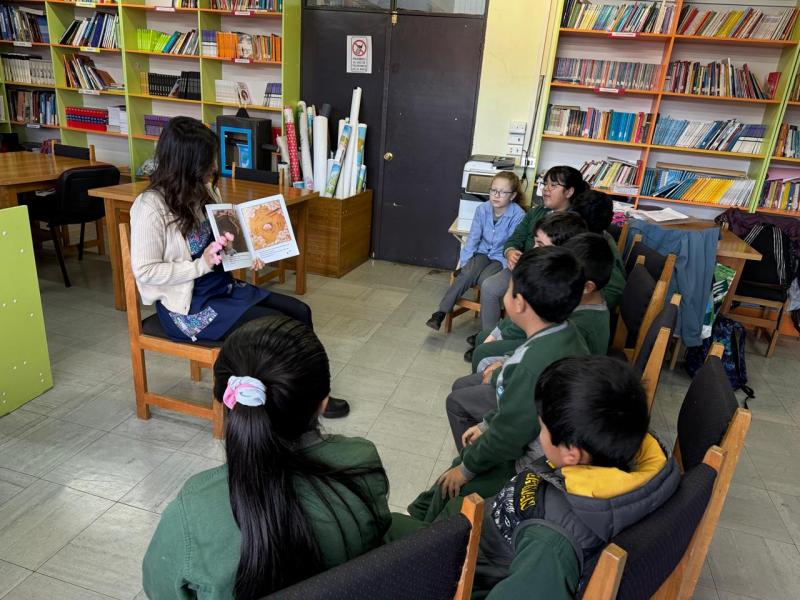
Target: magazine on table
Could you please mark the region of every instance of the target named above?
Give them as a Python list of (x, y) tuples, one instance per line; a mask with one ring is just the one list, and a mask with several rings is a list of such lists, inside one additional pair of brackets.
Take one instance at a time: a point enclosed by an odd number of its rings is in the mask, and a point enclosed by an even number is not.
[(222, 254), (222, 264), (225, 271), (247, 268), (251, 266), (256, 257), (264, 263), (269, 263), (299, 255), (299, 251), (289, 217), (284, 197), (279, 194), (238, 204), (207, 204), (206, 209), (212, 230), (216, 240), (227, 232), (234, 236), (232, 243), (225, 248)]

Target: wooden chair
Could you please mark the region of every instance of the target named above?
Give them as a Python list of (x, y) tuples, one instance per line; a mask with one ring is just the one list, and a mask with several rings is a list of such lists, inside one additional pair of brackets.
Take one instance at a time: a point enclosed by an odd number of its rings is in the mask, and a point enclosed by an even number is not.
[(642, 255), (645, 259), (644, 264), (648, 271), (654, 279), (666, 282), (668, 287), (672, 278), (677, 257), (673, 254), (664, 255), (656, 251), (643, 243), (641, 234), (635, 234), (631, 248), (626, 259), (625, 265), (628, 276), (635, 265), (637, 259)]
[[(241, 180), (276, 185), (280, 185), (280, 178), (279, 173), (241, 167), (237, 167), (236, 163), (232, 163), (232, 180)], [(277, 278), (280, 283), (285, 283), (286, 279), (284, 261), (278, 261), (277, 266), (272, 268), (268, 265), (264, 268), (270, 270), (263, 275), (251, 270), (251, 280), (252, 284), (257, 286), (273, 279)], [(241, 269), (236, 271), (236, 276), (243, 280), (247, 281), (247, 270)]]
[(407, 600), (468, 600), (471, 594), (484, 511), (483, 500), (475, 493), (464, 498), (460, 515), (437, 522), (402, 539), (379, 547), (363, 555), (299, 583), (267, 596), (271, 600), (337, 600), (344, 598), (351, 600), (374, 600), (378, 599)]
[(738, 461), (752, 417), (750, 410), (739, 407), (721, 361), (724, 348), (720, 343), (713, 343), (706, 360), (706, 364), (697, 372), (688, 389), (678, 417), (677, 437), (674, 454), (682, 468), (687, 471), (695, 465), (703, 448), (717, 443), (727, 455), (719, 472), (704, 520), (704, 525), (692, 541), (688, 554), (683, 582), (676, 598), (689, 600), (692, 596), (715, 531)]
[(617, 242), (617, 248), (620, 254), (622, 254), (624, 250), (627, 241), (627, 237), (629, 232), (629, 222), (625, 220), (625, 222), (620, 229), (620, 233)]
[(124, 223), (119, 225), (123, 272), (124, 288), (126, 301), (134, 386), (138, 418), (146, 420), (150, 418), (150, 406), (155, 406), (211, 421), (213, 428), (213, 436), (219, 440), (223, 436), (223, 404), (211, 398), (211, 407), (202, 407), (192, 402), (153, 393), (148, 390), (145, 357), (145, 350), (187, 359), (190, 360), (192, 379), (199, 380), (201, 367), (212, 368), (218, 356), (222, 342), (188, 343), (174, 342), (165, 335), (156, 314), (141, 320), (140, 300), (131, 264), (130, 251), (130, 224)]
[(642, 383), (647, 395), (648, 410), (651, 411), (668, 345), (676, 325), (681, 298), (680, 294), (675, 293), (670, 300), (652, 322), (645, 336), (642, 346), (634, 359), (634, 366), (638, 372), (642, 373)]
[[(475, 285), (469, 289), (475, 293), (475, 299), (473, 300), (466, 297), (460, 297), (455, 303), (454, 307), (445, 317), (443, 325), (444, 329), (444, 333), (449, 334), (452, 330), (452, 325), (453, 319), (461, 315), (470, 311), (474, 311), (474, 318), (478, 318), (480, 314), (480, 285)], [(450, 274), (449, 284), (452, 285), (456, 277), (454, 273)]]
[[(766, 289), (750, 285), (746, 282), (740, 281), (732, 301), (761, 308), (760, 316), (745, 314), (735, 309), (730, 313), (731, 317), (745, 325), (753, 325), (756, 329), (756, 340), (760, 335), (764, 331), (769, 339), (765, 357), (771, 357), (777, 344), (780, 334), (779, 328), (786, 308), (789, 302), (788, 295), (785, 291), (777, 289)], [(773, 319), (769, 318), (770, 313), (777, 313), (777, 317)]]
[(645, 257), (638, 257), (635, 265), (627, 279), (620, 304), (616, 327), (611, 346), (613, 350), (623, 353), (629, 362), (633, 363), (641, 350), (645, 336), (657, 314), (662, 310), (665, 301), (668, 283), (660, 280), (656, 282), (644, 266)]

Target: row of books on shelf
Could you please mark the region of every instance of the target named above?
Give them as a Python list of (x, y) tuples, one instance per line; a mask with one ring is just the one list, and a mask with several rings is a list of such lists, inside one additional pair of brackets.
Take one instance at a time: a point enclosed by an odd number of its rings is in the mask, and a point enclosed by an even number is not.
[(67, 127), (98, 131), (107, 131), (109, 120), (109, 113), (107, 108), (91, 108), (67, 106), (65, 109), (66, 123)]
[(117, 14), (101, 12), (96, 12), (93, 16), (85, 18), (76, 18), (66, 29), (59, 42), (60, 44), (78, 46), (82, 46), (98, 48), (114, 49), (119, 47), (119, 18)]
[(659, 115), (652, 142), (655, 145), (702, 149), (725, 152), (735, 152), (757, 154), (761, 151), (766, 125), (760, 124), (745, 124), (735, 119), (710, 121), (698, 120), (676, 119), (667, 115)]
[(792, 125), (784, 122), (780, 127), (776, 144), (773, 155), (777, 157), (794, 158), (800, 158), (800, 128), (796, 125)]
[(55, 92), (46, 91), (33, 91), (19, 90), (8, 93), (9, 111), (11, 119), (15, 121), (36, 124), (58, 125), (58, 112), (56, 106)]
[(556, 57), (553, 79), (558, 82), (572, 83), (592, 86), (638, 90), (651, 90), (655, 87), (661, 65), (626, 61), (599, 60), (584, 58), (572, 58)]
[(800, 211), (800, 177), (788, 179), (782, 178), (776, 178), (770, 179), (768, 176), (764, 183), (757, 207), (759, 208), (785, 210), (786, 211)]
[(159, 137), (170, 118), (169, 116), (155, 115), (144, 115), (144, 131), (145, 135)]
[(7, 82), (23, 83), (45, 85), (55, 85), (52, 62), (36, 55), (31, 55), (11, 53), (2, 53), (0, 56), (0, 62), (2, 62), (4, 77)]
[(202, 34), (202, 42), (201, 47), (203, 56), (236, 59), (248, 59), (262, 61), (279, 62), (282, 58), (282, 41), (281, 36), (275, 34), (263, 35), (256, 35), (245, 33), (204, 30)]
[(704, 65), (699, 62), (683, 61), (674, 61), (669, 64), (663, 90), (672, 92), (699, 95), (721, 96), (756, 99), (770, 99), (774, 97), (780, 78), (781, 72), (772, 72), (768, 74), (763, 89), (756, 77), (750, 70), (747, 64), (737, 67), (732, 64), (729, 58), (724, 61), (715, 61)]
[(121, 105), (108, 106), (107, 110), (108, 117), (107, 131), (128, 134), (128, 122), (126, 105)]
[(267, 82), (265, 90), (264, 97), (262, 101), (262, 106), (273, 108), (280, 108), (283, 106), (282, 89), (282, 84), (279, 82)]
[(608, 190), (614, 193), (637, 195), (638, 191), (636, 184), (638, 177), (640, 165), (640, 161), (628, 161), (611, 157), (604, 160), (592, 160), (584, 162), (580, 170), (584, 180), (592, 187)]
[(38, 42), (49, 43), (49, 35), (47, 22), (43, 10), (30, 7), (2, 4), (0, 8), (0, 39), (27, 42)]
[(668, 33), (675, 10), (675, 3), (671, 1), (651, 2), (628, 2), (620, 4), (593, 4), (587, 0), (566, 0), (562, 16), (561, 27), (585, 30), (594, 30), (614, 32), (647, 33)]
[(103, 91), (104, 90), (116, 90), (120, 91), (124, 89), (124, 83), (117, 83), (107, 71), (97, 68), (91, 58), (87, 56), (79, 54), (68, 54), (63, 57), (66, 82), (68, 87), (79, 89)]
[(282, 12), (283, 8), (283, 0), (211, 0), (211, 8), (218, 10), (260, 10), (272, 12)]
[(182, 32), (176, 31), (170, 34), (156, 30), (137, 28), (137, 46), (138, 50), (143, 51), (179, 55), (197, 55), (198, 49), (198, 38), (197, 31), (193, 29), (187, 32)]
[(744, 39), (758, 39), (789, 40), (799, 11), (795, 8), (788, 8), (778, 13), (769, 14), (752, 7), (745, 10), (706, 10), (696, 5), (687, 4), (683, 7), (677, 30), (677, 34), (684, 35), (710, 37), (724, 37)]
[(746, 177), (746, 173), (719, 169), (698, 168), (680, 165), (663, 165), (657, 164), (656, 167), (646, 167), (641, 187), (641, 195), (646, 196), (710, 204), (717, 204), (731, 206), (747, 206), (755, 185), (755, 180)]
[(169, 97), (192, 100), (200, 100), (200, 71), (182, 71), (180, 75), (140, 72), (140, 86), (142, 93), (153, 96)]
[(588, 138), (611, 141), (642, 143), (647, 139), (652, 118), (651, 113), (644, 113), (622, 112), (610, 110), (606, 111), (590, 107), (585, 110), (575, 106), (554, 105), (550, 104), (547, 111), (544, 128), (546, 134)]

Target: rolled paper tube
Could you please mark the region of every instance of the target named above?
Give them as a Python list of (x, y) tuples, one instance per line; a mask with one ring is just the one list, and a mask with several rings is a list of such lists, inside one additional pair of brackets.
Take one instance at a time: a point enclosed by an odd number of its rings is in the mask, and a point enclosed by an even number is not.
[(298, 110), (300, 145), (301, 154), (300, 159), (302, 170), (302, 178), (305, 189), (314, 190), (313, 167), (309, 137), (308, 124), (308, 117), (305, 103), (301, 101), (298, 104)]
[(358, 181), (360, 173), (360, 169), (364, 162), (365, 139), (367, 127), (367, 125), (359, 122), (357, 130), (356, 150), (352, 172), (350, 190), (348, 195), (354, 195), (360, 191), (360, 187)]
[(366, 165), (362, 164), (359, 169), (359, 173), (358, 177), (356, 194), (361, 192), (364, 191), (366, 182)]
[(289, 167), (288, 163), (282, 162), (278, 164), (279, 181), (279, 185), (285, 186), (290, 176), (289, 171)]
[(321, 116), (314, 117), (313, 140), (313, 171), (315, 187), (318, 190), (323, 187), (323, 181), (327, 186), (328, 156), (328, 118)]
[(282, 162), (288, 165), (289, 161), (289, 157), (288, 146), (286, 140), (284, 136), (277, 136), (276, 141), (279, 148), (281, 159)]
[(331, 105), (327, 103), (323, 103), (323, 104), (318, 114), (327, 118), (330, 118), (331, 109)]
[(342, 134), (339, 139), (336, 154), (333, 160), (334, 162), (331, 169), (331, 173), (328, 179), (325, 191), (325, 195), (329, 197), (334, 197), (336, 190), (342, 167), (342, 161), (346, 152), (351, 133), (351, 127), (347, 123), (342, 130)]
[[(340, 183), (337, 187), (337, 197), (342, 198), (349, 196), (352, 184), (350, 180), (358, 175), (354, 173), (355, 163), (356, 144), (349, 144), (346, 156), (342, 166), (342, 174), (340, 178)], [(356, 128), (358, 124), (361, 96), (361, 88), (357, 87), (353, 89), (349, 118), (349, 122), (353, 130), (353, 137), (357, 137), (357, 132)]]
[(301, 175), (299, 158), (298, 153), (297, 140), (293, 112), (292, 108), (286, 107), (284, 110), (284, 118), (286, 133), (286, 140), (288, 148), (290, 172), (290, 176), (292, 183), (301, 180)]

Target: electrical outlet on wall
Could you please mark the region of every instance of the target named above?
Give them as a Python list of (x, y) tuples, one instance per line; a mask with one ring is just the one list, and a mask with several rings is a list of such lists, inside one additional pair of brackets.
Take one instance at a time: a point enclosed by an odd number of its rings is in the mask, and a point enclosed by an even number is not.
[(509, 132), (515, 134), (520, 134), (524, 135), (527, 129), (527, 125), (526, 121), (522, 121), (516, 120), (518, 121), (510, 121), (509, 128)]
[(522, 145), (509, 144), (507, 148), (507, 154), (510, 156), (521, 156), (523, 153), (523, 149)]
[(508, 137), (508, 144), (513, 145), (520, 145), (520, 146), (524, 144), (524, 134), (514, 134), (510, 133)]

